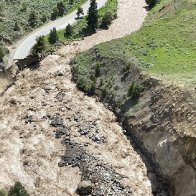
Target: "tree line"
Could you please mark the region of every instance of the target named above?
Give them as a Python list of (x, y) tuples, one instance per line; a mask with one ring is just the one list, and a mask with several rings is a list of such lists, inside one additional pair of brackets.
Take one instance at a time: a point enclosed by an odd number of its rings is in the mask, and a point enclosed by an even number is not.
[[(99, 18), (97, 4), (96, 0), (91, 0), (89, 9), (88, 10), (88, 14), (86, 18), (87, 27), (87, 31), (93, 33), (95, 33), (98, 28), (98, 20)], [(33, 55), (37, 55), (42, 54), (46, 47), (45, 45), (46, 45), (45, 41), (44, 36), (42, 36), (37, 38), (37, 42), (32, 49), (32, 53)], [(100, 27), (104, 29), (107, 29), (111, 23), (111, 22), (113, 19), (113, 17), (111, 13), (110, 12), (106, 12), (102, 19)], [(58, 42), (59, 40), (58, 32), (57, 32), (56, 28), (52, 28), (54, 29), (51, 29), (49, 34), (48, 36), (48, 40), (49, 44), (53, 44), (52, 45)], [(64, 33), (64, 37), (70, 37), (74, 34), (74, 30), (72, 25), (68, 24), (65, 29)], [(84, 15), (84, 12), (82, 7), (78, 7), (76, 14), (78, 19), (79, 19), (81, 15)]]

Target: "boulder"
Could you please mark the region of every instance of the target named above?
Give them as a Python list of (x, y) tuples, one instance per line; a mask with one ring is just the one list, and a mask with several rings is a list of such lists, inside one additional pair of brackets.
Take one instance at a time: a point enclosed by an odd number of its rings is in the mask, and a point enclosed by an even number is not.
[(56, 127), (63, 126), (63, 119), (58, 116), (55, 116), (51, 118), (51, 126)]
[(68, 128), (63, 128), (58, 130), (57, 130), (55, 134), (56, 139), (57, 138), (62, 138), (60, 137), (68, 133)]
[(77, 191), (78, 191), (79, 195), (82, 195), (80, 196), (85, 195), (90, 195), (92, 192), (92, 183), (89, 181), (83, 181), (79, 183)]

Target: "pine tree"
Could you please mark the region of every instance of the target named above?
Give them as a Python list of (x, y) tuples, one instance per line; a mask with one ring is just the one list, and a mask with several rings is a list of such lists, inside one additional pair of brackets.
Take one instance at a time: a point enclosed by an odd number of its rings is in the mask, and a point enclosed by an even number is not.
[(97, 5), (96, 0), (91, 0), (90, 6), (88, 11), (87, 22), (89, 28), (92, 32), (96, 32), (96, 30), (98, 26), (98, 16)]
[(51, 14), (51, 20), (56, 20), (56, 19), (58, 15), (58, 10), (56, 9), (55, 8)]
[(156, 5), (157, 1), (158, 0), (146, 0), (146, 2), (149, 6), (149, 8), (152, 8)]
[(48, 39), (49, 43), (51, 44), (55, 44), (58, 40), (58, 35), (56, 29), (57, 28), (53, 28), (50, 32)]
[(57, 4), (58, 14), (59, 16), (63, 16), (65, 12), (65, 7), (62, 1)]
[(66, 27), (64, 35), (66, 37), (70, 37), (73, 33), (73, 28), (69, 23)]
[(34, 55), (38, 55), (42, 53), (45, 49), (46, 47), (45, 43), (44, 36), (41, 36), (36, 39), (37, 43), (33, 46), (32, 50), (32, 54)]

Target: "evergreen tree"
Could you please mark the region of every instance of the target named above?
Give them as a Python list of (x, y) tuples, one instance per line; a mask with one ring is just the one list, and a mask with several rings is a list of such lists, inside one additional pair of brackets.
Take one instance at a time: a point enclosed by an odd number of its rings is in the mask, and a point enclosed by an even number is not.
[(35, 27), (37, 23), (37, 19), (36, 14), (33, 10), (29, 15), (29, 17), (28, 22), (31, 27)]
[(8, 191), (8, 196), (30, 196), (20, 182), (16, 182), (14, 186), (10, 188), (9, 193)]
[(102, 19), (101, 26), (100, 27), (104, 29), (108, 29), (111, 24), (111, 23), (113, 19), (112, 13), (110, 12), (106, 12), (103, 17)]
[(149, 6), (149, 8), (152, 8), (156, 5), (157, 1), (158, 0), (146, 0), (146, 2)]
[(88, 11), (87, 22), (89, 28), (92, 32), (96, 32), (96, 30), (98, 26), (98, 13), (96, 0), (91, 0), (90, 6)]
[(51, 20), (56, 20), (56, 19), (58, 15), (58, 10), (56, 9), (55, 8), (51, 14)]
[(48, 39), (49, 43), (51, 44), (55, 44), (58, 40), (58, 35), (56, 29), (57, 28), (53, 28), (50, 32)]
[(69, 23), (66, 27), (64, 35), (66, 37), (70, 37), (73, 33), (73, 28)]
[(78, 7), (77, 12), (76, 14), (78, 18), (79, 18), (81, 14), (84, 15), (84, 12), (82, 7)]
[(41, 36), (36, 39), (37, 43), (33, 46), (32, 50), (32, 54), (34, 55), (38, 55), (42, 53), (45, 49), (46, 47), (45, 43), (44, 36)]
[(58, 14), (59, 16), (63, 16), (65, 12), (65, 7), (62, 1), (57, 4)]

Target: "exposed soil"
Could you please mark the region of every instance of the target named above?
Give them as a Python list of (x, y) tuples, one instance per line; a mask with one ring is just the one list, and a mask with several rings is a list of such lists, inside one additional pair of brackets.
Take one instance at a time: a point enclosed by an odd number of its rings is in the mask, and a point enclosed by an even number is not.
[[(139, 29), (144, 19), (146, 13), (144, 0), (119, 0), (118, 17), (107, 31), (101, 31), (78, 42), (75, 42), (60, 49), (56, 55), (50, 55), (42, 61), (38, 69), (31, 71), (27, 69), (18, 74), (15, 82), (3, 95), (0, 99), (0, 146), (0, 188), (7, 188), (18, 180), (23, 183), (31, 195), (76, 195), (77, 186), (81, 180), (90, 180), (93, 184), (93, 195), (152, 195), (152, 189), (156, 194), (156, 179), (153, 172), (148, 174), (150, 181), (147, 177), (147, 170), (141, 157), (133, 148), (124, 133), (125, 131), (118, 125), (115, 115), (96, 99), (86, 96), (76, 88), (73, 82), (69, 65), (70, 59), (78, 52), (86, 50), (99, 43), (124, 36)], [(171, 183), (175, 188), (175, 195), (194, 194), (195, 186), (195, 138), (193, 112), (191, 105), (184, 105), (186, 96), (179, 90), (169, 86), (166, 91), (159, 87), (140, 98), (143, 105), (139, 105), (139, 110), (133, 107), (130, 111), (135, 114), (123, 121), (123, 126), (128, 129), (127, 136), (133, 135), (140, 140), (148, 151), (155, 154), (155, 158), (161, 165), (164, 172), (170, 176)], [(188, 110), (189, 116), (182, 116)], [(159, 190), (158, 194), (165, 195)], [(156, 121), (162, 122), (157, 124)]]
[[(82, 145), (89, 159), (86, 170), (89, 170), (90, 162), (100, 163), (101, 167), (112, 168), (108, 170), (109, 179), (99, 191), (104, 190), (110, 185), (111, 189), (121, 191), (116, 195), (121, 195), (122, 191), (130, 191), (135, 195), (151, 195), (151, 187), (150, 182), (147, 177), (145, 166), (140, 157), (133, 149), (124, 135), (121, 127), (116, 122), (115, 116), (100, 103), (93, 98), (88, 97), (76, 89), (75, 84), (71, 82), (71, 76), (68, 63), (69, 57), (67, 59), (55, 55), (47, 57), (41, 64), (41, 67), (35, 71), (26, 70), (17, 75), (16, 84), (8, 89), (0, 100), (1, 104), (1, 110), (0, 114), (1, 124), (1, 153), (0, 160), (1, 164), (0, 171), (0, 189), (11, 185), (17, 180), (21, 181), (32, 195), (69, 195), (73, 195), (80, 180), (86, 176), (87, 172), (83, 174), (80, 166), (75, 165), (69, 166), (59, 167), (58, 164), (65, 152), (65, 148), (61, 143), (61, 139), (55, 139), (55, 131), (62, 127), (66, 126), (70, 131), (69, 139), (73, 142)], [(121, 184), (125, 189), (118, 188)], [(120, 180), (116, 179), (117, 174)], [(100, 172), (100, 179), (102, 177)]]
[[(152, 195), (151, 184), (147, 176), (146, 168), (140, 156), (131, 146), (124, 134), (123, 129), (119, 126), (113, 113), (105, 108), (103, 104), (99, 103), (96, 99), (86, 96), (76, 88), (74, 83), (71, 80), (71, 73), (69, 65), (70, 60), (77, 52), (85, 50), (99, 43), (123, 36), (137, 30), (141, 26), (146, 13), (144, 0), (133, 1), (119, 0), (118, 18), (113, 23), (108, 31), (100, 31), (96, 34), (62, 48), (57, 55), (53, 55), (49, 56), (42, 61), (40, 68), (33, 71), (26, 69), (18, 74), (14, 85), (7, 90), (0, 99), (0, 141), (1, 145), (0, 160), (0, 189), (9, 187), (17, 180), (24, 184), (31, 195), (75, 195), (78, 184), (83, 179), (91, 180), (94, 186), (93, 193), (96, 195)], [(68, 132), (60, 131), (61, 128), (69, 130)], [(62, 139), (58, 139), (62, 135), (64, 135)]]
[[(92, 60), (87, 64), (83, 73), (95, 73), (96, 65), (101, 63), (100, 73), (95, 81), (95, 93), (101, 100), (109, 105), (117, 115), (119, 122), (122, 122), (122, 127), (127, 130), (125, 134), (130, 139), (145, 157), (149, 161), (144, 161), (150, 164), (150, 168), (148, 173), (153, 182), (153, 192), (158, 192), (162, 190), (166, 191), (168, 195), (182, 196), (195, 194), (196, 190), (195, 182), (196, 178), (195, 166), (196, 162), (195, 156), (196, 148), (196, 122), (195, 115), (196, 107), (194, 93), (173, 85), (164, 83), (160, 81), (142, 73), (134, 61), (129, 61), (130, 65), (129, 69), (124, 69), (127, 64), (127, 60), (109, 57), (104, 57), (96, 47), (90, 53)], [(133, 99), (127, 95), (130, 86), (133, 82), (145, 87), (139, 99)], [(76, 64), (72, 63), (74, 76), (73, 79), (78, 82), (82, 72), (77, 72)]]

